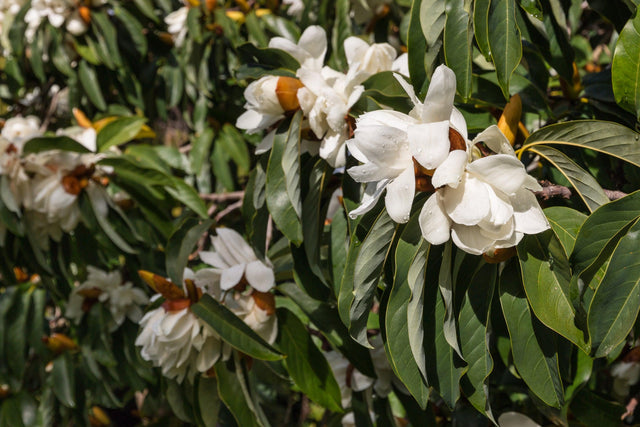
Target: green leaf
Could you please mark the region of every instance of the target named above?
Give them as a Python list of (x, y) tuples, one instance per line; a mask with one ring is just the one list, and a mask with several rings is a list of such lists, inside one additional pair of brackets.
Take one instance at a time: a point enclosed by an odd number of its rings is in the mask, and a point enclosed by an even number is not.
[(610, 201), (594, 177), (575, 163), (565, 154), (554, 148), (542, 145), (537, 145), (528, 150), (539, 155), (548, 161), (564, 175), (578, 193), (590, 212), (592, 212)]
[(103, 61), (107, 56), (115, 68), (122, 67), (122, 59), (120, 55), (120, 50), (118, 46), (118, 41), (117, 30), (111, 22), (106, 11), (99, 10), (94, 8), (91, 14), (92, 23), (91, 27), (95, 28), (95, 32), (103, 38), (104, 54)]
[(51, 374), (53, 379), (53, 391), (58, 400), (65, 406), (70, 408), (74, 408), (76, 404), (75, 395), (75, 371), (71, 355), (67, 352), (65, 352), (53, 360), (53, 366)]
[(199, 421), (206, 427), (216, 427), (218, 424), (218, 416), (220, 405), (220, 400), (217, 389), (217, 379), (200, 376), (197, 379), (197, 385), (194, 389), (195, 394), (194, 399), (195, 413), (199, 416), (200, 420)]
[(635, 17), (627, 22), (617, 40), (612, 65), (612, 85), (616, 102), (625, 109), (634, 113), (640, 119), (640, 58), (637, 53), (640, 51), (640, 13), (636, 13)]
[[(426, 241), (421, 241), (418, 246), (409, 244), (402, 240), (398, 244), (396, 252), (396, 258), (403, 251), (408, 251), (407, 256), (414, 256), (407, 272), (406, 280), (411, 292), (411, 296), (407, 305), (407, 330), (411, 352), (423, 378), (427, 379), (426, 366), (426, 356), (424, 348), (424, 327), (423, 323), (424, 311), (424, 292), (427, 263), (430, 247)], [(411, 228), (415, 233), (415, 222)], [(411, 229), (407, 226), (405, 230)]]
[(283, 309), (277, 309), (279, 332), (277, 343), (286, 356), (287, 370), (298, 387), (315, 402), (332, 411), (342, 411), (340, 389), (326, 360), (314, 343), (304, 324), (290, 311)]
[(497, 265), (483, 264), (474, 274), (465, 294), (459, 311), (458, 320), (461, 350), (468, 367), (466, 374), (462, 381), (463, 390), (468, 399), (477, 410), (495, 422), (490, 408), (488, 378), (493, 369), (493, 361), (490, 351), (490, 336), (489, 313), (496, 283), (497, 275)]
[(307, 294), (297, 285), (290, 282), (277, 285), (279, 290), (301, 308), (304, 313), (308, 316), (313, 324), (327, 339), (331, 344), (340, 350), (360, 372), (368, 376), (374, 376), (375, 374), (368, 350), (356, 343), (350, 336), (347, 329), (340, 320), (336, 308), (325, 302), (319, 301), (312, 298)]
[(179, 286), (182, 286), (184, 269), (187, 265), (189, 256), (200, 238), (210, 228), (214, 221), (208, 220), (201, 222), (193, 218), (186, 218), (175, 230), (170, 237), (165, 250), (165, 263), (167, 273), (172, 282)]
[(160, 21), (156, 15), (154, 9), (153, 3), (149, 0), (132, 0), (138, 9), (142, 14), (150, 19), (156, 23), (159, 23)]
[(532, 392), (548, 405), (557, 408), (561, 407), (564, 399), (562, 383), (559, 372), (556, 337), (547, 329), (531, 314), (518, 272), (517, 264), (512, 262), (505, 269), (502, 273), (500, 281), (500, 302), (509, 333), (514, 363), (520, 375)]
[(107, 106), (100, 87), (98, 77), (94, 69), (86, 60), (82, 59), (79, 63), (78, 72), (80, 82), (88, 97), (92, 104), (94, 104), (98, 109), (102, 111), (106, 110)]
[(564, 145), (590, 149), (612, 156), (640, 167), (640, 134), (620, 124), (604, 121), (582, 120), (555, 124), (543, 127), (529, 136), (521, 150), (524, 151), (537, 145)]
[(237, 165), (239, 170), (238, 173), (242, 175), (249, 173), (250, 167), (250, 158), (246, 143), (242, 135), (233, 125), (226, 123), (222, 128), (215, 144), (219, 144), (229, 156)]
[(300, 172), (300, 136), (303, 113), (299, 110), (289, 122), (285, 121), (279, 126), (274, 139), (267, 168), (266, 185), (266, 202), (274, 221), (277, 226), (290, 241), (299, 246), (303, 241), (301, 219)]
[(578, 233), (580, 228), (587, 218), (588, 216), (576, 210), (560, 206), (553, 206), (555, 207), (546, 208), (544, 212), (552, 228), (562, 244), (567, 254), (571, 254), (573, 250)]
[(5, 330), (5, 352), (3, 356), (7, 366), (16, 378), (21, 378), (24, 374), (26, 366), (27, 348), (27, 328), (31, 303), (31, 293), (27, 291), (23, 286), (18, 291), (18, 295), (14, 300), (5, 320), (8, 324)]
[(635, 323), (640, 307), (640, 257), (638, 253), (638, 247), (640, 247), (640, 222), (636, 222), (629, 231), (617, 244), (604, 277), (595, 291), (589, 307), (587, 319), (591, 342), (595, 357), (603, 357), (607, 355), (626, 338)]
[(509, 99), (510, 95), (509, 86), (511, 75), (520, 62), (522, 54), (522, 45), (520, 37), (520, 31), (516, 22), (515, 9), (517, 6), (515, 0), (492, 0), (489, 15), (489, 41), (491, 56), (496, 69), (497, 77), (505, 99)]
[[(229, 409), (236, 421), (238, 426), (258, 427), (263, 425), (258, 421), (253, 404), (259, 403), (248, 401), (243, 391), (246, 387), (242, 382), (244, 378), (239, 378), (236, 372), (228, 370), (224, 362), (220, 361), (214, 367), (216, 375), (218, 388), (218, 393), (225, 406)], [(237, 372), (239, 367), (235, 367)]]
[(173, 198), (182, 203), (192, 210), (203, 219), (205, 219), (209, 217), (206, 206), (196, 190), (190, 185), (185, 182), (182, 178), (174, 177), (170, 186), (164, 186), (165, 189)]
[(354, 295), (350, 310), (350, 324), (349, 329), (351, 336), (364, 346), (369, 346), (367, 335), (367, 322), (378, 282), (398, 226), (389, 216), (385, 210), (383, 210), (362, 242), (355, 265), (354, 276)]
[(420, 16), (421, 5), (424, 0), (416, 0), (412, 2), (410, 13), (410, 18), (407, 35), (408, 61), (408, 66), (412, 84), (418, 91), (425, 86), (427, 80), (426, 65), (426, 57), (427, 43), (421, 27)]
[(3, 400), (0, 406), (0, 427), (24, 427), (25, 425), (22, 418), (22, 410), (20, 402), (17, 397), (10, 397)]
[(144, 28), (142, 25), (132, 14), (122, 7), (116, 4), (114, 10), (115, 17), (123, 24), (130, 36), (136, 49), (141, 57), (145, 56), (148, 48)]
[(573, 298), (570, 291), (571, 271), (565, 250), (552, 229), (536, 235), (526, 235), (518, 245), (517, 250), (520, 263), (524, 288), (533, 312), (540, 321), (549, 328), (566, 338), (587, 353), (589, 349), (584, 332), (576, 324), (582, 320), (578, 316), (572, 302)]
[(456, 308), (454, 305), (454, 300), (456, 297), (454, 294), (454, 286), (452, 272), (453, 255), (452, 254), (452, 242), (447, 242), (444, 247), (438, 280), (438, 285), (444, 306), (445, 310), (445, 316), (443, 326), (443, 331), (444, 337), (448, 344), (455, 350), (458, 355), (462, 358), (458, 336), (457, 317)]
[(330, 229), (330, 262), (334, 289), (334, 293), (337, 297), (340, 291), (340, 287), (346, 262), (349, 245), (348, 230), (348, 224), (344, 210), (340, 209), (332, 218)]
[(106, 200), (109, 196), (103, 188), (88, 188), (86, 192), (88, 198), (90, 202), (93, 213), (99, 226), (116, 246), (125, 253), (134, 254), (139, 253), (127, 243), (122, 236), (119, 235), (108, 219), (108, 206)]
[(618, 242), (640, 215), (640, 190), (621, 199), (608, 203), (597, 210), (590, 216), (585, 221), (577, 235), (571, 259), (575, 275), (580, 275), (588, 283), (591, 278), (600, 267), (605, 260), (609, 258), (614, 248)]
[(226, 307), (206, 293), (198, 302), (190, 307), (193, 313), (206, 323), (225, 341), (237, 350), (257, 359), (264, 360), (280, 360), (284, 356), (275, 350), (267, 343), (243, 321), (234, 314)]
[(205, 160), (209, 155), (214, 136), (214, 130), (208, 127), (201, 132), (194, 134), (191, 143), (192, 148), (190, 153), (191, 167), (194, 173), (197, 174), (201, 171)]
[(332, 175), (333, 169), (323, 159), (319, 159), (314, 165), (309, 176), (308, 194), (304, 199), (302, 205), (302, 228), (304, 240), (304, 247), (308, 263), (311, 270), (322, 282), (326, 282), (320, 263), (320, 254), (322, 234), (325, 221), (326, 211), (322, 206), (322, 195)]
[[(420, 267), (420, 263), (426, 264), (431, 249), (430, 245), (421, 251), (421, 235), (419, 231), (418, 216), (414, 214), (401, 235), (396, 248), (395, 259), (395, 276), (386, 309), (384, 319), (385, 347), (390, 365), (398, 377), (407, 388), (423, 411), (427, 405), (429, 397), (429, 391), (417, 363), (421, 363), (421, 357), (414, 358), (413, 346), (417, 344), (418, 339), (414, 335), (413, 342), (409, 335), (408, 301), (412, 298), (412, 288), (408, 282), (409, 273), (415, 261), (414, 270)], [(420, 276), (416, 270), (416, 275), (414, 289), (420, 286), (419, 280)], [(425, 299), (424, 304), (432, 304), (433, 300)], [(426, 271), (431, 273), (432, 264), (427, 266)], [(422, 319), (411, 319), (411, 321), (422, 322)], [(419, 314), (415, 311), (413, 315)]]
[(299, 69), (300, 65), (298, 61), (292, 57), (289, 53), (279, 49), (267, 48), (259, 48), (250, 43), (245, 43), (237, 48), (239, 56), (243, 63), (269, 69), (283, 68), (292, 71), (295, 75), (295, 71)]
[(50, 137), (39, 137), (31, 139), (24, 144), (23, 151), (23, 155), (34, 153), (39, 153), (44, 151), (57, 150), (67, 151), (81, 153), (90, 153), (91, 151), (75, 140), (66, 136), (54, 136)]
[(609, 401), (600, 397), (586, 389), (582, 389), (575, 397), (570, 407), (572, 414), (582, 423), (588, 427), (614, 427), (622, 425), (621, 417), (625, 410), (623, 406), (616, 402)]
[(103, 152), (114, 146), (118, 146), (134, 139), (137, 134), (139, 133), (146, 121), (146, 118), (133, 116), (131, 117), (120, 117), (109, 123), (102, 128), (97, 135), (97, 140), (98, 151)]
[(333, 53), (331, 59), (335, 64), (337, 69), (344, 69), (348, 68), (344, 48), (344, 40), (353, 34), (351, 32), (350, 0), (338, 0), (334, 3), (335, 9), (335, 18), (332, 31), (331, 44)]
[(484, 56), (486, 60), (491, 61), (491, 52), (489, 44), (489, 13), (491, 0), (474, 0), (473, 11), (473, 24), (476, 41), (481, 52)]
[(456, 89), (466, 103), (469, 98), (471, 93), (472, 71), (472, 47), (473, 31), (469, 14), (465, 9), (465, 4), (464, 0), (446, 0), (446, 20), (444, 28), (444, 53), (447, 66), (454, 71), (456, 78)]

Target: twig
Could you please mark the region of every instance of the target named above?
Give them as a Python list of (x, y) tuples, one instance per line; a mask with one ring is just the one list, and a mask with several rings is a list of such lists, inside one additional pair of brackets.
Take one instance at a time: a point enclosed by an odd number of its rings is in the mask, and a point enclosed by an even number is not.
[(225, 202), (223, 201), (242, 199), (244, 196), (244, 191), (235, 191), (237, 192), (221, 193), (220, 194), (214, 193), (199, 193), (199, 197), (204, 200), (219, 202)]
[(544, 180), (539, 182), (543, 189), (534, 193), (537, 197), (543, 200), (547, 200), (553, 197), (561, 197), (565, 199), (570, 199), (572, 194), (570, 189), (564, 186), (551, 183), (550, 181)]
[(273, 228), (273, 224), (272, 217), (273, 216), (269, 215), (268, 220), (266, 231), (265, 246), (265, 254), (267, 253), (269, 248), (271, 239), (272, 238)]
[(186, 144), (188, 145), (184, 145), (180, 147), (179, 148), (179, 152), (183, 154), (189, 153), (190, 152), (192, 148), (191, 144)]
[(60, 90), (54, 94), (52, 98), (51, 102), (41, 126), (40, 127), (40, 131), (42, 132), (46, 131), (46, 130), (51, 119), (56, 109), (61, 90)]
[(627, 193), (621, 192), (623, 191), (613, 190), (603, 189), (609, 200), (614, 201), (612, 200), (617, 200), (626, 196), (627, 196)]
[(240, 208), (242, 205), (242, 200), (240, 200), (228, 206), (223, 210), (215, 216), (215, 221), (218, 222), (225, 216), (231, 212), (235, 210)]

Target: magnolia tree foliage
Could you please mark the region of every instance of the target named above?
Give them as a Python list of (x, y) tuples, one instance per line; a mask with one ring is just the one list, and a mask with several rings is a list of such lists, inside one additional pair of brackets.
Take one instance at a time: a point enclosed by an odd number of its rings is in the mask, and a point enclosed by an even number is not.
[(637, 316), (640, 309), (640, 135), (635, 130), (640, 112), (640, 20), (633, 0), (283, 0), (234, 1), (108, 0), (99, 1), (5, 0), (0, 6), (0, 113), (4, 117), (0, 148), (0, 425), (166, 425), (182, 421), (204, 426), (333, 425), (616, 425), (634, 422), (640, 372)]

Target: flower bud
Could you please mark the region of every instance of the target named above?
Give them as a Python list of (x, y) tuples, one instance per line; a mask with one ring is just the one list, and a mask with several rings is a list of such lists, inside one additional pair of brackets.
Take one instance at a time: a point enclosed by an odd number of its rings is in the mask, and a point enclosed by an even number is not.
[(85, 6), (80, 6), (78, 9), (79, 14), (82, 19), (86, 24), (90, 24), (91, 20), (91, 13), (89, 8)]
[(517, 254), (516, 247), (510, 247), (508, 248), (500, 248), (488, 251), (483, 253), (483, 257), (486, 262), (490, 264), (497, 264), (501, 262), (505, 261), (509, 259)]
[(92, 127), (92, 123), (88, 118), (83, 111), (77, 108), (73, 108), (72, 111), (73, 115), (77, 122), (79, 126), (80, 126), (84, 128), (88, 128)]
[(511, 97), (510, 101), (506, 104), (503, 112), (498, 121), (498, 127), (507, 138), (512, 145), (514, 144), (518, 130), (522, 111), (522, 105), (520, 96), (517, 94)]
[(60, 354), (65, 351), (73, 350), (77, 349), (77, 345), (72, 339), (65, 335), (60, 333), (54, 333), (49, 336), (43, 336), (42, 341), (46, 347), (56, 354)]
[(93, 406), (90, 411), (89, 418), (89, 422), (92, 427), (102, 427), (111, 425), (111, 421), (107, 414), (98, 406)]
[(170, 300), (186, 299), (186, 295), (182, 289), (170, 281), (149, 271), (139, 270), (138, 273), (142, 280), (156, 292), (161, 294), (165, 299)]
[(298, 110), (300, 106), (297, 96), (298, 91), (303, 85), (299, 79), (291, 77), (282, 76), (278, 79), (275, 91), (280, 105), (285, 112)]
[(261, 309), (265, 311), (269, 315), (275, 314), (275, 298), (273, 294), (269, 292), (260, 292), (255, 290), (251, 295), (254, 300), (256, 305)]

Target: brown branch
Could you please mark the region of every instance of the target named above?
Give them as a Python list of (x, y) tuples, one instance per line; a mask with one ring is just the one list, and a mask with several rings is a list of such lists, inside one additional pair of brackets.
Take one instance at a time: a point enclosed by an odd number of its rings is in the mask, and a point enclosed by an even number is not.
[(201, 199), (210, 201), (221, 202), (232, 200), (236, 200), (244, 198), (244, 191), (235, 191), (237, 192), (221, 193), (222, 194), (212, 193), (209, 194), (205, 193), (200, 193), (199, 196)]
[(621, 192), (623, 191), (613, 190), (603, 189), (609, 200), (614, 201), (612, 200), (617, 200), (626, 196), (627, 196), (627, 193)]
[(240, 208), (242, 205), (242, 200), (240, 200), (228, 206), (223, 210), (215, 216), (215, 221), (218, 222), (225, 216), (231, 212), (235, 210)]
[(544, 200), (547, 200), (554, 197), (561, 197), (565, 199), (570, 199), (572, 194), (570, 189), (564, 186), (560, 185), (554, 184), (547, 180), (542, 180), (539, 184), (543, 187), (541, 191), (534, 192), (537, 198)]

